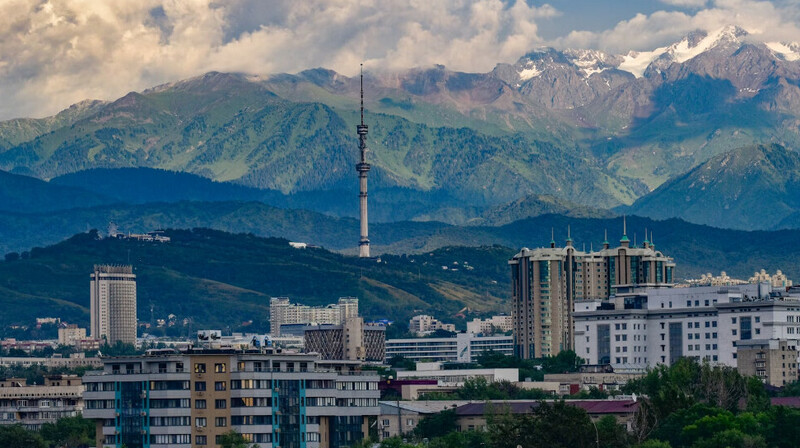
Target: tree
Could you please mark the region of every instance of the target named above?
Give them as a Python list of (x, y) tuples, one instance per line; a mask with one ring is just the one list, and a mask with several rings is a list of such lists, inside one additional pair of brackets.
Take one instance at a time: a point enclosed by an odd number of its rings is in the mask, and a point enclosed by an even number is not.
[(599, 439), (601, 446), (608, 448), (625, 448), (631, 446), (631, 436), (629, 435), (625, 425), (619, 424), (615, 417), (608, 415), (601, 418), (596, 422), (597, 436)]
[(232, 430), (220, 436), (220, 441), (219, 443), (222, 448), (258, 448), (258, 445), (252, 444), (245, 439), (242, 435)]
[(47, 448), (47, 445), (40, 435), (29, 431), (20, 425), (11, 425), (9, 426), (0, 426), (0, 447), (7, 448)]
[(95, 425), (93, 421), (79, 416), (62, 418), (54, 423), (44, 423), (39, 433), (50, 446), (65, 448), (77, 448), (81, 446), (89, 446), (94, 444), (95, 430)]
[(455, 431), (457, 416), (454, 409), (448, 409), (426, 417), (421, 420), (414, 430), (414, 434), (415, 438), (420, 440), (424, 438), (433, 439), (437, 437), (441, 437)]

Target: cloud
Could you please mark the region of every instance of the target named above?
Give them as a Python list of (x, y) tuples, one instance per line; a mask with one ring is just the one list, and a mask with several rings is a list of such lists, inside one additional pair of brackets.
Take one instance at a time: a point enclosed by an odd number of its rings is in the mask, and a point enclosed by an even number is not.
[(443, 64), (454, 70), (489, 71), (499, 62), (512, 62), (536, 46), (595, 48), (616, 52), (650, 49), (673, 42), (695, 29), (713, 30), (731, 22), (758, 34), (759, 39), (800, 41), (800, 8), (794, 0), (759, 1), (755, 0), (662, 0), (667, 3), (699, 8), (636, 14), (603, 32), (573, 31), (551, 42), (540, 38), (537, 24), (561, 14), (550, 5), (532, 6), (525, 0), (409, 0), (401, 3), (378, 0), (226, 0), (150, 0), (124, 1), (69, 0), (3, 0), (0, 9), (0, 118), (50, 115), (78, 101), (91, 98), (113, 100), (127, 93), (214, 70), (263, 74), (326, 67), (348, 75), (355, 74), (360, 63), (375, 71)]
[(795, 2), (782, 3), (756, 0), (716, 0), (709, 7), (698, 10), (692, 14), (679, 11), (658, 11), (649, 15), (637, 14), (630, 19), (619, 22), (613, 28), (600, 32), (573, 31), (553, 44), (560, 47), (595, 48), (614, 53), (626, 52), (630, 50), (649, 50), (677, 41), (691, 31), (700, 30), (710, 32), (727, 25), (737, 25), (750, 32), (753, 40), (762, 42), (779, 41), (800, 41), (800, 5)]
[(530, 6), (523, 0), (411, 0), (407, 2), (384, 2), (380, 0), (311, 0), (299, 2), (291, 0), (237, 0), (223, 3), (215, 0), (141, 0), (134, 2), (100, 2), (93, 0), (7, 0), (0, 4), (0, 96), (0, 118), (49, 115), (86, 98), (113, 99), (132, 91), (214, 70), (256, 73), (292, 72), (320, 66), (353, 75), (362, 61), (369, 70), (388, 70), (441, 63), (455, 70), (486, 71), (502, 60), (510, 62), (541, 42), (535, 21), (559, 14), (552, 6)]
[(663, 3), (673, 6), (685, 7), (690, 8), (703, 8), (708, 4), (708, 0), (659, 0)]

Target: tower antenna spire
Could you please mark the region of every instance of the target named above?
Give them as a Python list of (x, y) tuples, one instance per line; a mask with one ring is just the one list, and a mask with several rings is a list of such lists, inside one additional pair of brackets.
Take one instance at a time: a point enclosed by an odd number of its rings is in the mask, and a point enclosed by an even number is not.
[(364, 101), (363, 78), (363, 64), (364, 63), (360, 64), (360, 109), (361, 121), (361, 125), (364, 125)]

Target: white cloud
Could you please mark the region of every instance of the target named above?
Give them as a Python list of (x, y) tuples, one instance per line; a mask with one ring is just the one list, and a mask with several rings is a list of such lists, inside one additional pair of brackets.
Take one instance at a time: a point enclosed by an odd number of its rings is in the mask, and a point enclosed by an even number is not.
[(214, 70), (256, 73), (293, 72), (312, 67), (327, 67), (346, 74), (354, 74), (362, 60), (369, 69), (392, 69), (443, 64), (455, 70), (487, 71), (500, 61), (510, 62), (542, 42), (537, 33), (536, 20), (559, 14), (552, 6), (531, 7), (523, 0), (507, 2), (500, 0), (412, 0), (408, 2), (384, 2), (380, 0), (342, 0), (276, 1), (244, 0), (220, 3), (215, 0), (141, 0), (134, 2), (100, 2), (93, 0), (6, 0), (0, 4), (0, 96), (0, 117), (39, 116), (55, 113), (68, 105), (87, 98), (113, 99), (132, 91)]
[(600, 32), (573, 31), (566, 36), (557, 40), (554, 44), (560, 47), (589, 47), (617, 53), (633, 50), (650, 50), (677, 41), (690, 32), (696, 30), (714, 31), (726, 25), (737, 25), (752, 33), (751, 39), (762, 42), (777, 41), (800, 41), (800, 4), (793, 2), (778, 5), (769, 1), (757, 0), (716, 0), (707, 8), (701, 9), (691, 14), (678, 11), (658, 11), (649, 15), (637, 14), (630, 19), (620, 22), (611, 29)]
[(701, 8), (706, 6), (708, 2), (707, 0), (659, 0), (663, 3), (674, 6), (693, 8)]

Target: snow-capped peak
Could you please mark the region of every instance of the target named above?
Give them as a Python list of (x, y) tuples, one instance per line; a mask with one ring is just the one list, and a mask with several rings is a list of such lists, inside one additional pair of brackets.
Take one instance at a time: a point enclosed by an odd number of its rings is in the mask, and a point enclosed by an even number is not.
[(721, 45), (730, 43), (737, 44), (741, 43), (740, 38), (749, 34), (745, 30), (737, 26), (729, 25), (710, 33), (693, 33), (676, 43), (647, 52), (637, 52), (633, 51), (624, 56), (622, 62), (619, 66), (620, 70), (628, 71), (637, 77), (641, 77), (648, 66), (659, 58), (666, 58), (667, 62), (683, 63), (705, 52)]
[(607, 69), (615, 66), (618, 61), (614, 61), (614, 57), (607, 54), (601, 51), (591, 50), (568, 49), (564, 51), (565, 56), (575, 65), (581, 69), (587, 78), (593, 74), (602, 72)]

